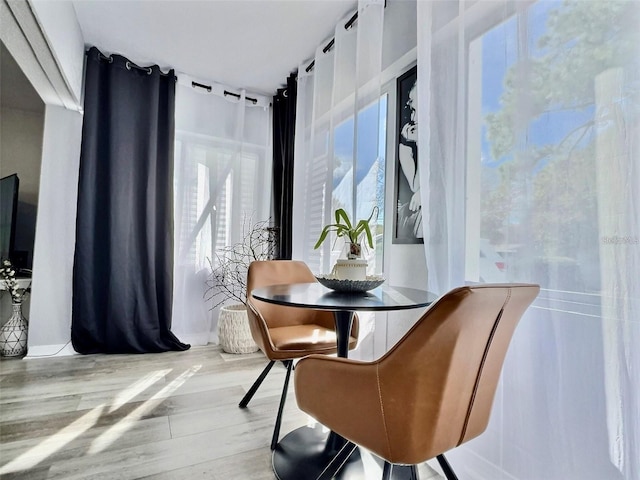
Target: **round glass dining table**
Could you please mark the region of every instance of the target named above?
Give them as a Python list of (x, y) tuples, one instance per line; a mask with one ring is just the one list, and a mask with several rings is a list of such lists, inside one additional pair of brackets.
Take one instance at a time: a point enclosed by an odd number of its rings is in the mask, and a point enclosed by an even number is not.
[[(390, 311), (423, 308), (431, 304), (439, 296), (428, 291), (410, 288), (395, 287), (384, 284), (368, 292), (340, 292), (331, 290), (316, 282), (284, 285), (274, 285), (255, 289), (250, 293), (255, 299), (274, 304), (303, 308), (332, 311), (335, 319), (338, 356), (347, 358), (348, 354), (348, 343), (354, 316), (356, 311)], [(273, 453), (273, 467), (276, 477), (281, 480), (320, 480), (324, 479), (357, 480), (366, 480), (371, 477), (371, 470), (382, 472), (382, 461), (361, 451), (352, 443), (333, 432), (325, 430), (320, 424), (313, 427), (305, 426), (292, 431), (281, 439)], [(414, 474), (412, 469), (395, 466), (392, 472), (392, 479), (412, 479)], [(381, 474), (373, 478), (381, 478)]]

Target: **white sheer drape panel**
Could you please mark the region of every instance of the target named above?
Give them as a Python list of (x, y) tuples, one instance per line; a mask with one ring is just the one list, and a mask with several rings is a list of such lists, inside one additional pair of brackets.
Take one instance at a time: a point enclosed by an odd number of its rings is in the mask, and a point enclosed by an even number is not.
[[(307, 63), (300, 65), (298, 81), (298, 97), (296, 121), (296, 148), (294, 230), (294, 256), (304, 259), (316, 273), (329, 271), (343, 247), (330, 239), (317, 251), (313, 247), (324, 225), (333, 222), (333, 212), (338, 208), (343, 208), (354, 218), (368, 217), (374, 205), (380, 203), (380, 195), (376, 185), (381, 154), (379, 142), (380, 80), (384, 10), (383, 1), (359, 1), (357, 26), (349, 29), (343, 28), (350, 15), (338, 22), (335, 32), (335, 43), (331, 50), (323, 53), (324, 43), (317, 48), (312, 71), (306, 72)], [(372, 271), (376, 269), (375, 259), (371, 264)]]
[(419, 144), (427, 146), (420, 158), (422, 193), (425, 245), (430, 289), (441, 292), (466, 282), (536, 282), (543, 291), (521, 322), (509, 351), (490, 424), (484, 435), (451, 453), (449, 458), (461, 477), (491, 479), (604, 479), (637, 480), (640, 476), (640, 395), (640, 313), (640, 162), (638, 148), (640, 128), (640, 3), (632, 1), (572, 1), (418, 2)]
[(310, 161), (312, 157), (312, 143), (314, 92), (315, 75), (306, 71), (306, 64), (301, 64), (298, 69), (295, 138), (294, 153), (295, 162), (294, 175), (294, 184), (292, 258), (305, 260), (313, 271), (319, 271), (318, 263), (310, 263), (309, 253), (313, 248), (310, 222), (305, 221), (306, 214), (311, 211), (311, 206), (314, 202), (319, 203), (318, 199), (322, 199), (324, 195), (324, 184), (320, 184), (315, 191), (311, 189), (311, 182), (313, 178), (323, 178), (323, 173), (315, 175), (313, 169), (318, 168), (323, 169), (325, 165), (318, 165)]
[(448, 32), (451, 41), (435, 43), (432, 37), (432, 17), (438, 13), (437, 7), (430, 2), (418, 2), (417, 8), (418, 28), (418, 126), (419, 144), (427, 146), (420, 158), (419, 172), (421, 185), (429, 186), (420, 190), (423, 209), (423, 223), (428, 273), (428, 290), (435, 292), (445, 292), (452, 286), (464, 283), (461, 251), (464, 244), (464, 219), (460, 213), (464, 211), (465, 183), (457, 172), (455, 158), (460, 152), (460, 144), (463, 138), (457, 128), (460, 120), (458, 105), (465, 97), (460, 98), (460, 76), (464, 74), (464, 66), (459, 62), (458, 35), (454, 32)]
[(268, 99), (257, 97), (257, 104), (247, 98), (243, 90), (237, 96), (229, 95), (222, 86), (200, 81), (195, 83), (211, 85), (211, 89), (193, 86), (191, 77), (180, 75), (176, 90), (175, 197), (175, 242), (173, 320), (172, 329), (182, 341), (198, 345), (217, 341), (217, 311), (211, 311), (212, 304), (205, 299), (206, 280), (210, 272), (210, 261), (215, 261), (215, 254), (220, 248), (241, 241), (243, 227), (248, 221), (255, 222), (267, 220), (269, 215), (271, 184), (271, 120)]
[[(304, 260), (315, 273), (329, 272), (342, 251), (343, 243), (332, 237), (317, 250), (313, 248), (324, 225), (335, 222), (334, 211), (339, 208), (345, 209), (353, 220), (369, 217), (375, 205), (383, 213), (384, 145), (379, 141), (381, 109), (386, 109), (386, 101), (380, 102), (380, 93), (384, 15), (384, 1), (360, 0), (358, 7), (358, 20), (354, 27), (345, 30), (350, 14), (336, 25), (333, 47), (326, 52), (322, 51), (327, 42), (319, 46), (316, 52), (313, 69), (307, 72), (308, 62), (299, 66), (296, 123), (296, 142), (294, 178), (294, 257)], [(381, 255), (369, 250), (369, 272), (380, 272), (382, 268)], [(361, 340), (373, 330), (373, 322), (361, 316)], [(371, 223), (372, 231), (381, 238), (382, 224)], [(375, 250), (382, 250), (381, 243)]]

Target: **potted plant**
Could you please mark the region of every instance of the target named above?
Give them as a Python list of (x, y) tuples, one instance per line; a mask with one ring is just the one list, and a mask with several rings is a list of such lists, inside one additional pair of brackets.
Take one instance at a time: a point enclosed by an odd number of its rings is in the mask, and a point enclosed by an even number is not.
[(368, 247), (373, 249), (373, 237), (369, 223), (378, 215), (378, 208), (376, 205), (367, 219), (361, 219), (356, 223), (352, 223), (348, 215), (344, 209), (336, 209), (335, 214), (336, 222), (325, 226), (321, 232), (320, 236), (314, 247), (315, 249), (319, 248), (330, 232), (335, 232), (337, 238), (344, 237), (347, 248), (347, 259), (337, 259), (335, 264), (332, 269), (330, 279), (357, 281), (365, 280), (367, 276), (368, 261), (361, 258), (362, 254), (362, 238), (365, 237)]
[(335, 218), (336, 222), (325, 226), (322, 231), (319, 238), (313, 249), (318, 249), (331, 231), (336, 232), (337, 238), (346, 237), (346, 242), (349, 248), (347, 255), (347, 259), (353, 259), (360, 258), (362, 250), (361, 239), (364, 234), (368, 246), (373, 249), (373, 236), (369, 224), (374, 217), (377, 218), (378, 211), (378, 207), (375, 205), (368, 219), (361, 219), (354, 226), (345, 210), (340, 208), (335, 211)]
[(276, 252), (276, 229), (270, 226), (268, 221), (252, 223), (250, 219), (245, 221), (243, 227), (242, 240), (235, 244), (223, 247), (215, 252), (215, 261), (210, 261), (210, 272), (206, 282), (205, 299), (212, 302), (212, 310), (221, 306), (218, 321), (218, 335), (220, 344), (223, 350), (228, 353), (249, 353), (257, 351), (258, 347), (253, 340), (250, 331), (246, 310), (247, 271), (250, 263), (257, 260), (269, 260), (274, 259)]

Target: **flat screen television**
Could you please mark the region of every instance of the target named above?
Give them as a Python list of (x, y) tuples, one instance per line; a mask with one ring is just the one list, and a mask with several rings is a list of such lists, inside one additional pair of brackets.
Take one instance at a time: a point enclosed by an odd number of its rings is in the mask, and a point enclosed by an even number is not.
[(0, 179), (0, 259), (12, 259), (14, 253), (15, 241), (16, 221), (18, 201), (19, 181), (17, 174), (13, 174)]

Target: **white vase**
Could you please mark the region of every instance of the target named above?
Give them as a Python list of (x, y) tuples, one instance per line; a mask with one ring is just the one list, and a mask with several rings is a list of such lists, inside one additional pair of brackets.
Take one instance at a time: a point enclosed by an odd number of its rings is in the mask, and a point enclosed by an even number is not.
[(251, 334), (248, 318), (245, 305), (239, 304), (235, 304), (221, 307), (218, 320), (218, 332), (219, 342), (224, 352), (237, 354), (250, 353), (256, 352), (259, 349)]
[(12, 303), (13, 310), (10, 318), (0, 330), (0, 355), (6, 357), (17, 357), (27, 355), (28, 322), (22, 313), (22, 303)]

